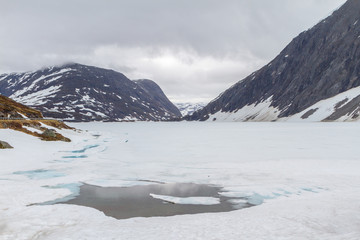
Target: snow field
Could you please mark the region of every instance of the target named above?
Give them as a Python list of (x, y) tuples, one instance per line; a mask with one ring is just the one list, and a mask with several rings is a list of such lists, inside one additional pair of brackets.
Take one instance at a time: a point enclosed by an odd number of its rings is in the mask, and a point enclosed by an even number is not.
[[(61, 131), (63, 135), (72, 139), (71, 143), (48, 143), (24, 134), (7, 130), (0, 130), (0, 139), (9, 142), (15, 149), (1, 151), (0, 186), (0, 239), (283, 239), (360, 239), (360, 168), (358, 138), (360, 127), (357, 123), (172, 123), (136, 123), (86, 123), (72, 125), (78, 128), (92, 130), (79, 133), (67, 130)], [(201, 184), (212, 184), (224, 187), (222, 195), (244, 197), (249, 202), (258, 206), (226, 213), (212, 213), (169, 217), (141, 218), (118, 220), (106, 216), (97, 210), (85, 207), (63, 204), (43, 206), (28, 205), (49, 201), (68, 196), (74, 192), (74, 185), (82, 182), (102, 186), (127, 186), (160, 182), (191, 182)], [(63, 188), (56, 188), (62, 184), (69, 184)]]

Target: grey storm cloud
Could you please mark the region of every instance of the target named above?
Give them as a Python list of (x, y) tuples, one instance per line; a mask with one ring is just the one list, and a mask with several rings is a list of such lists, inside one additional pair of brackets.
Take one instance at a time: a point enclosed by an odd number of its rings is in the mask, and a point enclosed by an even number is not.
[(130, 78), (149, 78), (155, 80), (174, 101), (207, 101), (215, 97), (225, 89), (268, 62), (298, 34), (315, 24), (345, 2), (345, 0), (229, 0), (224, 1), (216, 0), (85, 0), (0, 0), (0, 72), (6, 72), (35, 70), (42, 67), (67, 62), (76, 62), (109, 68), (122, 72)]

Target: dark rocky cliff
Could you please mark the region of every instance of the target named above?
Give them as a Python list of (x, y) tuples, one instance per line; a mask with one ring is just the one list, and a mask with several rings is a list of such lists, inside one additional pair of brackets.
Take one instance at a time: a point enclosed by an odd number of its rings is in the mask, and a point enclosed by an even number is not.
[(179, 110), (167, 97), (162, 90), (154, 81), (146, 79), (141, 79), (139, 80), (134, 80), (134, 82), (138, 85), (146, 92), (152, 97), (155, 102), (159, 102), (161, 104), (172, 113), (176, 114), (176, 116), (181, 116), (181, 114)]
[[(330, 16), (312, 28), (300, 34), (270, 63), (228, 89), (203, 109), (185, 118), (189, 120), (207, 120), (212, 113), (223, 112), (233, 113), (248, 105), (260, 103), (267, 99), (271, 101), (271, 106), (279, 111), (278, 118), (289, 117), (306, 109), (321, 100), (327, 99), (360, 85), (360, 0), (348, 0), (344, 5)], [(338, 114), (337, 118), (350, 113), (346, 112), (342, 114)], [(356, 101), (352, 105), (359, 106), (360, 101)], [(354, 112), (358, 107), (350, 108)], [(252, 119), (256, 120), (256, 115)], [(248, 119), (240, 119), (245, 121)]]

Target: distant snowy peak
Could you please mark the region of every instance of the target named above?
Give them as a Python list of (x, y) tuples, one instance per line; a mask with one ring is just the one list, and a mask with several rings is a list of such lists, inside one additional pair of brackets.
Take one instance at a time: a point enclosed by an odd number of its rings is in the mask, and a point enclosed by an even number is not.
[(206, 106), (206, 103), (174, 103), (180, 111), (182, 115), (183, 116), (190, 115), (196, 111), (201, 109)]
[(277, 57), (264, 67), (232, 86), (202, 109), (195, 112), (190, 116), (184, 118), (188, 120), (213, 121), (282, 121), (286, 120), (311, 121), (353, 121), (359, 119), (360, 97), (359, 87), (360, 83), (360, 29), (357, 23), (360, 19), (360, 0), (348, 0), (344, 5), (323, 21), (296, 37), (291, 42)]
[(141, 84), (130, 80), (121, 73), (110, 70), (78, 64), (68, 64), (63, 66), (53, 67), (46, 68), (38, 71), (23, 73), (8, 74), (0, 76), (0, 93), (22, 103), (40, 110), (46, 117), (50, 117), (73, 121), (128, 121), (132, 120), (151, 121), (167, 120), (181, 116), (178, 110), (166, 97), (157, 84), (147, 79), (147, 84), (152, 86), (153, 90), (156, 86), (156, 92), (146, 88)]

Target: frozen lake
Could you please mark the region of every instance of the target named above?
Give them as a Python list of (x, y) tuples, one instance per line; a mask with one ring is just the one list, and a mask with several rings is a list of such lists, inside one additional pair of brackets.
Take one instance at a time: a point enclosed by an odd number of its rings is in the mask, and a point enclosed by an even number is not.
[[(0, 239), (120, 239), (315, 239), (360, 239), (360, 233), (360, 152), (358, 136), (360, 124), (356, 123), (135, 123), (84, 123), (71, 125), (89, 132), (77, 133), (63, 130), (62, 134), (73, 139), (72, 143), (47, 143), (23, 134), (6, 130), (0, 131), (0, 139), (7, 140), (16, 149), (2, 151), (0, 175)], [(119, 220), (106, 216), (92, 206), (88, 207), (66, 204), (38, 206), (32, 204), (47, 202), (74, 201), (79, 195), (81, 186), (96, 186), (93, 190), (130, 187), (144, 188), (148, 200), (173, 202), (182, 206), (216, 204), (219, 199), (232, 199), (231, 205), (245, 206), (256, 205), (254, 207), (221, 213), (207, 213), (167, 217), (138, 218)], [(180, 195), (155, 191), (148, 187), (158, 183), (171, 184), (182, 183), (217, 186), (216, 194), (204, 196), (200, 194)]]
[[(86, 184), (80, 187), (80, 194), (73, 199), (57, 203), (72, 204), (91, 207), (99, 210), (103, 212), (108, 216), (114, 217), (118, 219), (124, 219), (136, 217), (172, 216), (177, 215), (192, 214), (214, 212), (226, 212), (252, 206), (246, 203), (246, 199), (242, 198), (234, 198), (223, 196), (219, 193), (223, 191), (220, 187), (188, 183), (175, 183), (169, 184), (159, 183), (149, 185), (125, 187), (100, 187)], [(243, 202), (244, 204), (240, 206), (235, 202)]]

